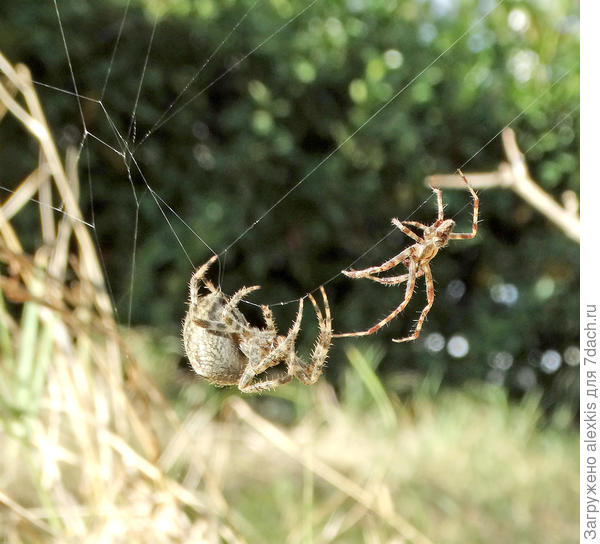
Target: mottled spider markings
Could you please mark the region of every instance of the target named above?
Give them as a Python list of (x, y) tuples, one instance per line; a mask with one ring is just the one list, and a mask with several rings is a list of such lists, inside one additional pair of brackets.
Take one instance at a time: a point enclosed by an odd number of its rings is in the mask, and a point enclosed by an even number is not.
[[(320, 288), (324, 306), (324, 315), (320, 310), (313, 296), (307, 295), (315, 310), (319, 326), (319, 333), (309, 361), (305, 361), (295, 353), (295, 343), (302, 322), (303, 299), (299, 300), (298, 314), (287, 335), (278, 335), (270, 307), (261, 306), (266, 328), (252, 327), (238, 307), (243, 298), (261, 287), (255, 286), (242, 288), (229, 298), (204, 277), (217, 256), (214, 256), (194, 272), (190, 282), (190, 301), (183, 327), (183, 340), (186, 353), (195, 372), (208, 381), (217, 385), (237, 385), (241, 391), (249, 393), (271, 389), (288, 382), (294, 377), (307, 386), (316, 382), (322, 373), (332, 339), (331, 313), (324, 287)], [(209, 291), (201, 297), (198, 292), (201, 284)]]
[[(378, 266), (374, 266), (361, 270), (354, 270), (342, 271), (346, 276), (353, 278), (365, 278), (389, 286), (398, 285), (406, 282), (404, 299), (390, 314), (367, 330), (354, 332), (333, 334), (334, 338), (371, 335), (376, 332), (402, 312), (409, 302), (413, 294), (417, 278), (424, 276), (426, 284), (427, 303), (421, 312), (414, 330), (410, 335), (402, 338), (393, 339), (394, 343), (415, 340), (419, 335), (426, 317), (434, 302), (435, 297), (433, 279), (429, 263), (435, 257), (439, 250), (447, 245), (450, 240), (461, 239), (473, 239), (477, 233), (479, 198), (461, 170), (457, 170), (465, 183), (473, 198), (473, 213), (472, 230), (468, 233), (454, 233), (455, 221), (451, 219), (445, 219), (443, 210), (442, 191), (438, 188), (431, 187), (437, 198), (438, 218), (432, 225), (427, 225), (414, 221), (406, 221), (402, 222), (396, 218), (392, 219), (392, 224), (416, 242), (397, 255)], [(396, 276), (377, 277), (376, 276), (401, 264), (408, 268), (408, 273)], [(409, 225), (423, 231), (421, 237), (409, 228)]]

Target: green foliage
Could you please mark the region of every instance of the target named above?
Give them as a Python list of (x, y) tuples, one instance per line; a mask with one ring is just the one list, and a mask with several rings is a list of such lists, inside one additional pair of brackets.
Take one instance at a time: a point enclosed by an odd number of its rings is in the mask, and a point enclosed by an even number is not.
[[(94, 227), (120, 319), (176, 332), (185, 310), (186, 282), (193, 269), (182, 248), (195, 265), (207, 260), (210, 248), (221, 252), (258, 220), (226, 253), (223, 289), (229, 292), (254, 282), (263, 286), (259, 302), (269, 303), (296, 298), (336, 275), (388, 233), (390, 217), (429, 221), (436, 214), (422, 181), (427, 174), (450, 172), (470, 159), (464, 170), (495, 170), (504, 156), (496, 134), (511, 122), (535, 180), (558, 200), (566, 189), (578, 191), (578, 46), (576, 6), (567, 0), (523, 3), (505, 2), (476, 24), (494, 4), (474, 1), (323, 2), (312, 5), (299, 1), (133, 1), (119, 34), (126, 1), (96, 3), (58, 2), (78, 92), (103, 103), (81, 100), (88, 136), (81, 155), (82, 205)], [(578, 344), (578, 246), (511, 193), (498, 189), (481, 192), (481, 230), (474, 242), (454, 242), (432, 262), (437, 297), (419, 342), (393, 347), (389, 339), (405, 334), (424, 302), (421, 291), (402, 315), (371, 341), (387, 348), (377, 372), (391, 379), (398, 367), (442, 375), (450, 384), (483, 377), (506, 384), (516, 395), (538, 384), (546, 390), (545, 405), (577, 397), (576, 369), (564, 363), (566, 350)], [(53, 4), (26, 0), (5, 5), (0, 27), (3, 49), (10, 59), (28, 64), (36, 80), (52, 87), (38, 87), (57, 140), (64, 146), (79, 143), (83, 134), (77, 101), (68, 93), (73, 87)], [(338, 277), (327, 285), (338, 331), (365, 328), (401, 301), (403, 291)], [(0, 147), (1, 186), (14, 187), (36, 157), (17, 131)], [(467, 339), (471, 349), (462, 360), (428, 348), (427, 336), (438, 332), (447, 340), (458, 333)], [(130, 134), (143, 177), (133, 168), (129, 182), (125, 161), (98, 140), (121, 149), (104, 110), (121, 135)], [(358, 266), (377, 263), (406, 246), (406, 237), (396, 232), (359, 261)], [(462, 226), (469, 223), (468, 195), (446, 191), (447, 210)], [(353, 340), (339, 341), (327, 371), (333, 381), (347, 363), (342, 350)], [(564, 358), (559, 371), (547, 374), (540, 367), (541, 356), (552, 349)], [(131, 119), (155, 18), (157, 23), (133, 124)], [(517, 289), (518, 299), (509, 304), (493, 294), (509, 285)], [(291, 304), (276, 311), (282, 329), (292, 319), (295, 307)], [(462, 296), (454, 296), (450, 286), (464, 286)], [(315, 336), (314, 323), (305, 330), (307, 340)], [(146, 183), (160, 196), (161, 209)], [(161, 203), (165, 201), (190, 228)], [(111, 61), (116, 38), (120, 45)]]

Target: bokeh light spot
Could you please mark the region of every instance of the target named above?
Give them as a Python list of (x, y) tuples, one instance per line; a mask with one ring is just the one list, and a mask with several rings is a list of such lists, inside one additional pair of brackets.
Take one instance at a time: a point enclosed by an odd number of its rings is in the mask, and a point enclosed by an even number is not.
[(555, 283), (554, 279), (549, 276), (542, 276), (536, 283), (534, 288), (534, 292), (537, 298), (544, 300), (550, 298), (553, 294), (555, 290)]
[(362, 103), (367, 99), (368, 95), (368, 90), (365, 82), (361, 79), (355, 79), (350, 83), (349, 88), (349, 93), (353, 101), (357, 103)]
[(453, 301), (457, 301), (461, 299), (464, 295), (466, 291), (466, 287), (464, 282), (459, 279), (454, 279), (449, 282), (447, 286), (446, 291), (448, 295)]
[(512, 306), (517, 302), (519, 295), (518, 288), (514, 284), (506, 283), (499, 283), (491, 286), (490, 293), (491, 297), (494, 302), (508, 306)]
[(427, 335), (425, 342), (425, 346), (428, 351), (435, 353), (442, 351), (445, 345), (445, 338), (439, 333), (435, 332)]
[(447, 346), (447, 350), (450, 356), (456, 358), (461, 358), (467, 355), (470, 348), (468, 340), (464, 336), (460, 335), (453, 335), (449, 340)]
[(419, 27), (418, 32), (418, 37), (420, 41), (424, 43), (428, 43), (432, 42), (437, 35), (437, 29), (433, 24), (429, 23), (424, 23)]
[(294, 70), (296, 75), (298, 79), (304, 83), (310, 83), (315, 80), (316, 76), (316, 71), (314, 66), (309, 62), (305, 60), (301, 60), (294, 65)]
[(578, 366), (580, 363), (580, 351), (578, 347), (573, 345), (566, 348), (563, 355), (566, 364), (570, 366)]
[(396, 69), (400, 67), (404, 62), (404, 58), (401, 52), (397, 50), (393, 49), (388, 49), (384, 54), (384, 61), (387, 67), (391, 69)]
[(504, 371), (508, 370), (513, 364), (514, 358), (511, 353), (505, 351), (501, 351), (492, 355), (490, 363), (496, 369)]
[(555, 350), (546, 350), (542, 355), (540, 361), (540, 366), (543, 372), (550, 374), (554, 373), (558, 370), (562, 363), (562, 358), (560, 354)]
[(523, 33), (529, 28), (530, 24), (530, 18), (528, 13), (524, 10), (520, 8), (515, 8), (509, 12), (508, 19), (508, 24), (512, 30)]
[(254, 130), (259, 134), (265, 135), (269, 133), (273, 128), (274, 124), (273, 119), (270, 113), (264, 110), (258, 110), (254, 112), (252, 119), (252, 125)]
[(508, 69), (512, 74), (515, 79), (519, 82), (524, 83), (530, 80), (533, 74), (535, 69), (539, 64), (539, 56), (533, 51), (523, 49), (525, 50), (519, 50), (510, 57), (507, 64)]

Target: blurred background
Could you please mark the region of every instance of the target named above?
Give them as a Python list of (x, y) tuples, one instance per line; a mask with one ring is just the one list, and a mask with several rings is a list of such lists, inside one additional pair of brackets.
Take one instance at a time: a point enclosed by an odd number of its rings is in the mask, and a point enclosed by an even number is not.
[[(91, 541), (194, 542), (575, 542), (578, 484), (579, 245), (576, 236), (556, 223), (558, 214), (576, 220), (579, 189), (579, 23), (577, 2), (441, 0), (402, 1), (148, 0), (44, 3), (27, 0), (1, 6), (0, 184), (3, 206), (0, 214), (2, 449), (8, 453), (0, 482), (0, 514), (5, 538), (18, 543), (80, 538)], [(294, 383), (253, 398), (200, 382), (190, 369), (179, 340), (190, 275), (215, 252), (220, 254), (219, 281), (226, 294), (255, 283), (263, 288), (249, 300), (272, 305), (281, 332), (291, 326), (299, 298), (325, 283), (338, 333), (368, 328), (393, 310), (404, 297), (403, 288), (344, 278), (339, 270), (379, 264), (411, 243), (389, 224), (392, 217), (431, 224), (437, 215), (427, 176), (454, 173), (460, 166), (478, 189), (481, 202), (479, 232), (474, 240), (454, 241), (431, 261), (437, 296), (417, 342), (394, 344), (391, 339), (407, 335), (426, 302), (422, 279), (407, 309), (375, 336), (335, 340), (322, 380), (310, 389)], [(528, 198), (506, 182), (519, 167), (500, 134), (510, 127), (525, 158), (531, 183), (543, 192)], [(444, 189), (445, 212), (463, 233), (470, 229), (472, 204), (467, 190)], [(317, 333), (314, 316), (307, 309), (297, 352), (308, 355)], [(241, 308), (255, 325), (262, 325), (255, 305)], [(19, 108), (43, 125), (42, 109), (49, 129), (40, 133)], [(561, 211), (536, 206), (548, 195)]]

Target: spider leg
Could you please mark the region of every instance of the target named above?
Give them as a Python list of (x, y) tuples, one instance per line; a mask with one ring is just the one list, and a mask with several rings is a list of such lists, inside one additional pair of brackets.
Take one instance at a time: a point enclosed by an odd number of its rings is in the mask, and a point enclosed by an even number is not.
[[(256, 334), (256, 330), (249, 326), (245, 318), (237, 308), (237, 305), (245, 295), (259, 288), (257, 285), (253, 287), (243, 288), (236, 292), (233, 297), (229, 299), (219, 291), (223, 300), (222, 306), (215, 315), (208, 314), (206, 319), (199, 317), (192, 317), (193, 323), (198, 326), (214, 333), (223, 335), (230, 334)], [(267, 338), (275, 336), (269, 331), (264, 331)]]
[[(244, 287), (239, 290), (229, 299), (223, 295), (224, 300), (226, 301), (219, 313), (221, 320), (217, 320), (213, 315), (212, 319), (193, 318), (193, 322), (198, 326), (216, 333), (225, 334), (231, 334), (254, 333), (253, 329), (237, 320), (229, 318), (230, 314), (235, 311), (239, 312), (237, 306), (245, 296), (254, 291), (260, 289), (259, 285), (258, 286)], [(276, 336), (269, 330), (265, 332), (265, 336)], [(217, 289), (215, 292), (219, 292)]]
[[(267, 346), (241, 341), (240, 348), (249, 361), (239, 382), (239, 389), (245, 391), (249, 385), (257, 385), (252, 383), (252, 380), (267, 369), (280, 363), (287, 354), (288, 349), (293, 348), (297, 336), (299, 332), (302, 319), (303, 303), (303, 299), (300, 299), (299, 308), (296, 318), (286, 337), (273, 338), (275, 341), (273, 345)], [(265, 347), (268, 354), (264, 357)]]
[(472, 231), (469, 233), (451, 233), (449, 236), (450, 239), (471, 239), (475, 237), (477, 233), (479, 203), (479, 199), (476, 193), (469, 182), (460, 169), (459, 168), (458, 172), (466, 184), (472, 196), (473, 200), (473, 214)]
[(219, 334), (240, 334), (247, 331), (247, 329), (240, 325), (232, 323), (230, 324), (219, 321), (208, 320), (195, 318), (194, 317), (193, 321), (196, 325), (200, 327)]
[(398, 285), (404, 282), (409, 278), (409, 274), (402, 274), (404, 275), (386, 277), (368, 276), (366, 278), (373, 281), (384, 285), (391, 286)]
[(292, 375), (286, 370), (281, 370), (270, 378), (244, 385), (240, 383), (239, 388), (243, 393), (254, 393), (263, 391), (273, 389), (280, 385), (286, 384), (292, 380)]
[(405, 221), (401, 222), (405, 225), (408, 225), (413, 226), (419, 228), (423, 230), (427, 228), (428, 228), (428, 226), (416, 221)]
[(437, 188), (431, 187), (433, 191), (436, 195), (437, 200), (437, 204), (438, 216), (437, 223), (441, 223), (444, 219), (444, 206), (442, 198), (442, 193), (441, 189)]
[(260, 289), (260, 286), (251, 286), (249, 287), (243, 287), (234, 293), (229, 300), (226, 305), (224, 309), (225, 312), (237, 307), (242, 300), (249, 294), (255, 291)]
[(393, 319), (406, 307), (412, 296), (414, 289), (417, 275), (416, 264), (412, 260), (409, 266), (409, 270), (404, 298), (400, 305), (386, 317), (380, 321), (368, 330), (356, 332), (336, 334), (333, 335), (334, 338), (357, 336), (366, 336), (374, 333)]
[(409, 341), (417, 339), (419, 335), (425, 319), (433, 304), (435, 296), (434, 291), (434, 286), (432, 274), (429, 265), (425, 263), (422, 265), (426, 281), (427, 299), (427, 304), (421, 313), (416, 326), (412, 334), (406, 337), (399, 339), (393, 339), (392, 341), (397, 343)]
[[(418, 243), (423, 243), (424, 240), (411, 230), (407, 227), (397, 218), (393, 218), (391, 221), (394, 226), (395, 226), (408, 236), (414, 240)], [(409, 224), (413, 222), (408, 222)]]
[(315, 383), (321, 375), (323, 370), (331, 343), (332, 337), (332, 321), (330, 309), (326, 293), (322, 285), (320, 289), (323, 300), (325, 316), (324, 318), (312, 294), (308, 295), (313, 306), (317, 317), (319, 328), (319, 334), (316, 341), (310, 356), (311, 362), (307, 364), (292, 351), (290, 355), (291, 366), (290, 372), (297, 377), (299, 381), (306, 385), (311, 385)]
[(371, 276), (388, 270), (396, 266), (401, 263), (409, 257), (413, 251), (413, 246), (410, 247), (378, 266), (372, 266), (362, 270), (343, 270), (342, 273), (348, 277), (355, 278), (362, 278)]
[(216, 292), (217, 290), (209, 280), (203, 279), (208, 269), (214, 262), (219, 256), (215, 255), (212, 257), (195, 271), (190, 281), (189, 288), (190, 301), (193, 303), (198, 297), (198, 293), (199, 283), (201, 282), (212, 292)]
[[(407, 248), (397, 255), (378, 266), (374, 266), (361, 270), (354, 270), (342, 271), (343, 274), (352, 278), (362, 278), (386, 271), (398, 265), (411, 255), (413, 251), (414, 245)], [(424, 240), (412, 231), (396, 218), (392, 219), (392, 223), (419, 244), (424, 243)]]
[[(409, 278), (409, 274), (404, 274), (397, 276), (382, 277), (374, 276), (366, 276), (366, 278), (379, 283), (390, 286), (397, 285), (401, 284)], [(420, 277), (424, 274), (423, 270), (419, 268), (416, 273), (416, 278)]]
[(267, 330), (272, 333), (276, 336), (277, 334), (277, 330), (273, 316), (272, 310), (266, 305), (261, 305), (261, 308), (266, 325)]

